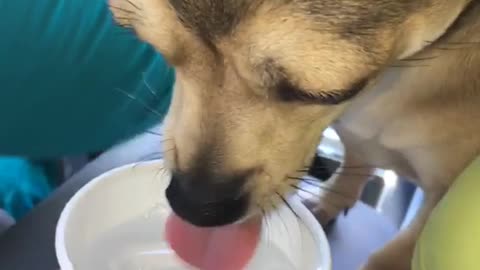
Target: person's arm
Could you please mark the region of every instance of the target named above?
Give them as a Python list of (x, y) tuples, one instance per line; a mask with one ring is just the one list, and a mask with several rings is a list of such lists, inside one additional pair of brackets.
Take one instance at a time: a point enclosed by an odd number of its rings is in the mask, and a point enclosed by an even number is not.
[(432, 213), (417, 243), (413, 261), (412, 270), (480, 270), (480, 209), (479, 211), (480, 199), (479, 193), (480, 187), (480, 157), (473, 161), (457, 179), (450, 189)]
[[(113, 23), (105, 1), (99, 0), (73, 0), (45, 1), (18, 0), (0, 2), (0, 34), (2, 39), (0, 49), (0, 155), (19, 155), (33, 157), (52, 157), (103, 150), (160, 122), (169, 105), (174, 73), (153, 49)], [(122, 92), (126, 92), (143, 101), (135, 101)]]

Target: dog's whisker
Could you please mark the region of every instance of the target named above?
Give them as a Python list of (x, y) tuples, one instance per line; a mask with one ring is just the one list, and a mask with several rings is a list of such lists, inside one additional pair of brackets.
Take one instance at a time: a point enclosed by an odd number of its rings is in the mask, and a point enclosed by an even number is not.
[(120, 31), (116, 33), (119, 34), (127, 34), (125, 33), (133, 34), (134, 36), (135, 32), (134, 28), (131, 22), (127, 21), (115, 21), (115, 24), (120, 27), (121, 30), (125, 30), (124, 31)]
[[(262, 214), (264, 215), (265, 219), (264, 219), (266, 223), (266, 228), (267, 234), (266, 232), (267, 239), (266, 239), (269, 246), (270, 246), (270, 230), (271, 226), (269, 218), (269, 214), (265, 209), (264, 207), (261, 207)], [(270, 205), (270, 208), (273, 208), (275, 204), (274, 203), (272, 200), (272, 198), (271, 197), (269, 201)]]
[(118, 36), (128, 36), (131, 38), (137, 39), (137, 38), (135, 30), (131, 24), (127, 22), (123, 22), (115, 21), (115, 25), (118, 26), (118, 27), (113, 30), (115, 30), (113, 33)]
[(163, 135), (164, 134), (160, 133), (153, 131), (147, 130), (143, 132), (151, 135), (155, 135), (161, 137), (163, 137)]
[(435, 49), (433, 50), (446, 51), (451, 51), (465, 49), (465, 47), (451, 47), (443, 46), (439, 46), (432, 49)]
[(132, 18), (134, 17), (128, 16), (116, 16), (115, 18), (117, 22), (117, 24), (124, 23), (122, 22), (129, 24), (127, 25), (132, 25), (133, 22), (136, 22), (136, 19)]
[(332, 175), (348, 176), (365, 177), (374, 177), (377, 175), (373, 174), (367, 174), (353, 173), (338, 171), (340, 172), (333, 172)]
[[(291, 213), (293, 213), (296, 218), (297, 222), (304, 224), (304, 223), (303, 219), (300, 218), (298, 214), (293, 208), (288, 201), (280, 192), (277, 191), (275, 192), (279, 199), (284, 203)], [(288, 229), (286, 225), (284, 223), (284, 225), (286, 229), (288, 234), (289, 234), (289, 238), (292, 239)], [(282, 221), (283, 223), (285, 222), (283, 221)], [(301, 246), (303, 246), (302, 244)]]
[(138, 166), (140, 165), (141, 161), (142, 161), (144, 160), (140, 160), (140, 162), (137, 162), (137, 163), (133, 165), (131, 169), (133, 170), (131, 171), (135, 171)]
[(371, 177), (375, 176), (375, 174), (371, 174), (361, 173), (358, 171), (362, 171), (365, 169), (369, 169), (369, 167), (363, 168), (339, 168), (335, 170), (331, 170), (328, 168), (317, 167), (315, 168), (314, 168), (298, 170), (295, 172), (303, 176), (312, 176), (318, 178), (319, 173), (324, 173), (326, 178), (325, 180), (323, 176), (322, 178), (317, 180), (327, 181), (331, 176), (333, 176), (338, 175), (364, 177)]
[[(337, 171), (339, 172), (332, 172), (329, 174), (334, 175), (350, 176), (367, 177), (373, 177), (376, 175), (374, 174), (364, 174), (349, 172), (341, 171)], [(308, 171), (297, 171), (300, 172), (310, 172)]]
[(156, 180), (161, 172), (163, 177), (164, 176), (169, 172), (168, 171), (165, 167), (161, 166), (163, 167), (159, 167), (159, 169), (157, 171), (155, 175), (155, 178)]
[[(295, 177), (289, 177), (289, 179), (298, 181), (302, 183), (304, 183), (316, 188), (327, 191), (327, 192), (331, 193), (348, 200), (357, 200), (354, 198), (346, 195), (339, 191), (329, 187), (327, 187), (316, 181), (312, 179), (299, 178)], [(291, 184), (291, 188), (292, 187), (298, 190), (306, 192), (312, 194), (310, 195), (319, 196), (311, 193), (313, 192), (308, 190), (309, 189), (303, 188), (301, 187), (296, 184)]]
[(299, 218), (299, 217), (295, 210), (292, 208), (290, 204), (287, 200), (280, 192), (277, 191), (275, 192), (276, 194), (279, 198), (289, 209), (297, 218), (298, 220)]
[(450, 42), (446, 42), (446, 44), (459, 45), (480, 45), (480, 41), (448, 41)]
[(161, 152), (157, 152), (145, 156), (139, 159), (137, 163), (136, 163), (132, 166), (132, 170), (135, 170), (138, 166), (142, 164), (142, 162), (146, 162), (159, 159), (162, 158), (162, 154)]
[(142, 80), (144, 84), (152, 95), (157, 98), (159, 97), (159, 96), (156, 90), (148, 83), (146, 79), (146, 74), (144, 73), (146, 72), (142, 73)]
[(134, 101), (135, 101), (139, 104), (145, 109), (150, 112), (161, 118), (163, 118), (163, 115), (159, 112), (148, 105), (130, 93), (120, 88), (113, 88), (117, 91), (118, 91), (123, 94), (127, 97)]
[(153, 160), (160, 159), (163, 157), (163, 152), (153, 152), (155, 153), (151, 153), (140, 158), (139, 161), (149, 161)]
[(114, 16), (114, 22), (118, 25), (122, 26), (123, 27), (133, 28), (133, 24), (141, 25), (145, 26), (145, 20), (136, 13), (124, 13), (122, 14), (118, 14)]
[(276, 213), (278, 217), (281, 221), (285, 230), (288, 235), (288, 239), (289, 237), (288, 241), (290, 242), (292, 238), (291, 237), (290, 232), (287, 225), (286, 224), (283, 218), (283, 217), (279, 211), (276, 212), (278, 213)]
[(162, 153), (166, 154), (170, 152), (175, 150), (177, 148), (173, 147), (171, 149), (167, 150), (166, 150)]
[(161, 141), (160, 143), (165, 143), (166, 142), (173, 141), (173, 138), (170, 138), (162, 140)]
[[(349, 169), (366, 169), (385, 168), (391, 167), (394, 165), (390, 164), (373, 164), (365, 163), (365, 164), (345, 165), (341, 165), (335, 168), (344, 169), (342, 168)], [(304, 169), (315, 168), (323, 168), (330, 169), (331, 167), (324, 165), (312, 164), (314, 165), (304, 166)]]
[[(307, 182), (302, 182), (304, 183), (320, 189), (327, 192), (343, 198), (349, 200), (356, 200), (356, 198), (353, 198), (342, 193), (341, 192), (328, 187), (325, 187), (321, 185), (318, 185), (312, 182)], [(317, 197), (321, 196), (320, 195), (313, 192), (312, 191), (294, 184), (291, 184), (291, 187), (300, 191), (302, 191), (308, 193), (313, 196)]]
[(427, 57), (416, 57), (415, 59), (415, 57), (399, 60), (402, 62), (411, 62), (426, 61), (433, 60), (438, 58), (438, 56), (429, 56)]
[(143, 10), (139, 7), (141, 6), (139, 6), (132, 1), (130, 0), (124, 0), (131, 5), (131, 6), (140, 11), (141, 10)]
[(403, 65), (397, 64), (393, 64), (395, 65), (389, 65), (390, 68), (420, 68), (429, 67), (429, 65), (413, 65), (407, 64)]
[(109, 4), (109, 7), (112, 9), (123, 12), (129, 14), (136, 14), (136, 12), (128, 9), (124, 8)]
[[(322, 202), (322, 203), (326, 203), (333, 207), (333, 208), (337, 209), (341, 209), (343, 208), (338, 205), (326, 200), (325, 200), (323, 201)], [(295, 196), (299, 197), (301, 200), (306, 201), (309, 199), (307, 198), (306, 198), (299, 193), (297, 193), (299, 192), (295, 193)]]
[(321, 165), (315, 165), (310, 167), (306, 167), (303, 169), (297, 171), (300, 172), (307, 172), (313, 169), (323, 169), (327, 170), (336, 169), (340, 169), (358, 170), (371, 169), (378, 168), (375, 166), (341, 166), (333, 168), (331, 166)]
[[(472, 41), (446, 41), (441, 44), (444, 45), (446, 44), (449, 45), (480, 45), (480, 41), (475, 41), (476, 40)], [(438, 41), (425, 41), (425, 43), (431, 45), (436, 43)]]

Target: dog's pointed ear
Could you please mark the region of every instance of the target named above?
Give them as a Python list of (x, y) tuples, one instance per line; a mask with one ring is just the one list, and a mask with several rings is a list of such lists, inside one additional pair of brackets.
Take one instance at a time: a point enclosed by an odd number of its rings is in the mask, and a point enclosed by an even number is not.
[(189, 40), (186, 36), (186, 32), (179, 20), (178, 16), (170, 5), (168, 0), (109, 0), (109, 8), (113, 16), (114, 21), (120, 26), (134, 32), (139, 39), (148, 43), (154, 47), (171, 65), (174, 65), (182, 60), (184, 50), (183, 45), (188, 44)]
[(435, 42), (448, 31), (456, 26), (457, 19), (470, 3), (475, 2), (471, 0), (457, 0), (453, 1), (449, 0), (436, 0), (427, 6), (419, 8), (411, 13), (410, 17), (406, 20), (404, 30), (400, 33), (400, 37), (396, 41), (396, 48), (398, 59), (403, 59), (409, 57)]

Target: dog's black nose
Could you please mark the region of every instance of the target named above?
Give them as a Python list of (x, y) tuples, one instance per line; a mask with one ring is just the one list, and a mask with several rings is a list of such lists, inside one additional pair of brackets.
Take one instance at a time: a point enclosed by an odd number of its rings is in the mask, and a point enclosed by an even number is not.
[(248, 178), (248, 174), (238, 174), (233, 177), (221, 177), (203, 178), (200, 176), (195, 177), (193, 173), (190, 175), (176, 172), (172, 174), (171, 181), (166, 191), (166, 197), (172, 209), (178, 216), (196, 226), (203, 227), (211, 227), (227, 225), (236, 222), (246, 215), (249, 205), (249, 195), (245, 191), (244, 186)]

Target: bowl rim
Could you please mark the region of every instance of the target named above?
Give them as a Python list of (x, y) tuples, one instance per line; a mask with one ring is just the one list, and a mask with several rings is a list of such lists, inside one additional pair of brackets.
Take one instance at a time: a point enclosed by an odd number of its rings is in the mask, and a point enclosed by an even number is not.
[[(66, 204), (61, 213), (55, 231), (55, 249), (57, 260), (59, 264), (60, 270), (76, 270), (70, 259), (67, 249), (66, 241), (65, 237), (66, 233), (66, 227), (72, 212), (83, 196), (98, 185), (98, 183), (109, 177), (132, 167), (140, 165), (147, 166), (153, 164), (165, 165), (163, 159), (158, 159), (156, 160), (144, 161), (126, 164), (107, 171), (95, 177), (75, 193)], [(324, 230), (314, 216), (302, 202), (296, 197), (291, 196), (288, 200), (291, 208), (303, 223), (313, 237), (319, 251), (318, 254), (321, 266), (322, 266), (321, 270), (332, 270), (332, 260), (330, 246)]]

